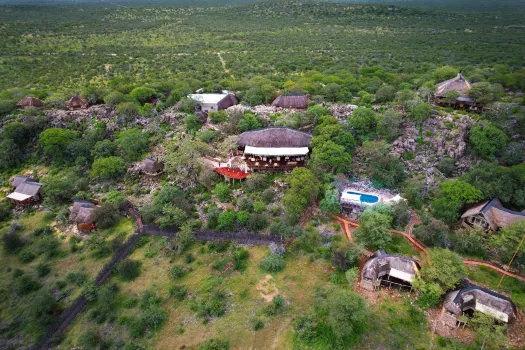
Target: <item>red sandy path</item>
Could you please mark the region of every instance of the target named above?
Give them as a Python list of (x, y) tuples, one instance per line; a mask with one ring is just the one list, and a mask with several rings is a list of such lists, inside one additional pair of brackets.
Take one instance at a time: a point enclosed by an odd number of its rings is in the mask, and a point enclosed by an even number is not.
[[(473, 259), (462, 259), (466, 265), (477, 266), (484, 266), (507, 276), (513, 277), (525, 283), (525, 277), (521, 275), (507, 271), (490, 262), (486, 262)], [(410, 236), (410, 232), (415, 224), (419, 223), (417, 216), (411, 220), (407, 226), (405, 232), (396, 230), (390, 230), (391, 232), (396, 234), (401, 235), (406, 239), (419, 251), (426, 252), (427, 248), (420, 242), (414, 238)], [(334, 220), (340, 223), (343, 230), (348, 239), (352, 241), (352, 232), (355, 228), (360, 227), (358, 223), (339, 216), (333, 218)]]

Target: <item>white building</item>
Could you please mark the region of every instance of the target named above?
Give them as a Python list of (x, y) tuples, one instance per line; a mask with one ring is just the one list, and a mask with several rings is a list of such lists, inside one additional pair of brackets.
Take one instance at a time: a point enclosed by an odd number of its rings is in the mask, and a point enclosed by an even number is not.
[(221, 110), (226, 109), (231, 106), (238, 104), (238, 100), (236, 96), (232, 93), (227, 91), (223, 91), (222, 93), (201, 93), (191, 94), (187, 97), (197, 102), (203, 112), (212, 112)]

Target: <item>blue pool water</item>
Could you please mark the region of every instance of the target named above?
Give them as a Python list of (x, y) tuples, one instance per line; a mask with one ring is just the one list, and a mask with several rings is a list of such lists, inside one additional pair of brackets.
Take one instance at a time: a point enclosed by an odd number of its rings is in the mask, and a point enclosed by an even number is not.
[(360, 195), (360, 201), (366, 203), (372, 203), (370, 204), (376, 203), (380, 200), (379, 199), (377, 196), (366, 194), (361, 194), (363, 193), (349, 191), (348, 194), (359, 195)]

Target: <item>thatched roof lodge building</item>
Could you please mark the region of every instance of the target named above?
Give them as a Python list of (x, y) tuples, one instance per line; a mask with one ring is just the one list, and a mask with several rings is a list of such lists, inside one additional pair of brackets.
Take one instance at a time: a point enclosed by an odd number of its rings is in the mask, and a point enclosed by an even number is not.
[(239, 150), (238, 154), (243, 156), (249, 171), (260, 170), (290, 170), (299, 166), (305, 166), (308, 157), (309, 147), (312, 137), (310, 134), (289, 128), (277, 127), (268, 128), (244, 132), (239, 136), (238, 145)]
[(164, 163), (159, 161), (158, 160), (151, 157), (148, 157), (140, 163), (139, 168), (140, 172), (146, 175), (153, 176), (157, 176), (161, 174), (164, 170)]
[(309, 95), (295, 94), (289, 94), (287, 95), (280, 95), (272, 102), (272, 106), (277, 107), (283, 108), (298, 109), (307, 109), (310, 97)]
[[(468, 92), (472, 87), (471, 83), (463, 77), (462, 73), (460, 71), (456, 77), (445, 81), (438, 84), (434, 96), (434, 100), (437, 104), (458, 109), (467, 109), (475, 111), (480, 110), (481, 106), (476, 103), (475, 99), (469, 96)], [(452, 91), (458, 92), (459, 96), (454, 101), (450, 101), (447, 94)]]
[(467, 210), (461, 217), (463, 225), (474, 227), (479, 227), (488, 232), (489, 231), (495, 232), (502, 228), (520, 220), (525, 220), (525, 212), (517, 212), (503, 207), (500, 201), (496, 198), (479, 204)]
[(90, 201), (84, 200), (75, 200), (70, 208), (69, 208), (71, 220), (77, 224), (77, 228), (81, 231), (91, 231), (96, 227), (95, 222), (95, 211), (96, 205)]
[(388, 254), (382, 249), (375, 252), (371, 259), (366, 262), (361, 273), (361, 286), (368, 290), (373, 290), (380, 287), (381, 284), (389, 286), (407, 287), (412, 288), (411, 283), (419, 273), (420, 267), (419, 263), (414, 259), (405, 256)]
[(67, 104), (68, 109), (70, 110), (87, 108), (89, 104), (89, 100), (80, 97), (76, 92), (68, 101)]
[(221, 93), (203, 93), (191, 94), (187, 96), (197, 103), (200, 108), (199, 112), (201, 111), (206, 113), (211, 112), (227, 109), (227, 108), (238, 104), (239, 102), (235, 94), (225, 90)]
[(510, 298), (504, 295), (483, 287), (477, 286), (466, 282), (466, 286), (458, 290), (450, 292), (446, 294), (443, 305), (444, 311), (441, 318), (442, 322), (452, 327), (456, 327), (457, 321), (457, 317), (465, 314), (472, 316), (474, 312), (481, 312), (501, 321), (508, 323), (512, 323), (516, 320), (517, 314), (517, 310), (515, 305)]
[[(30, 206), (40, 202), (42, 198), (41, 190), (42, 184), (35, 182), (31, 181), (27, 177), (24, 181), (20, 182), (13, 192), (7, 196), (15, 206), (21, 207)], [(21, 177), (16, 179), (17, 182), (21, 180)], [(15, 181), (13, 179), (13, 184)]]
[(33, 107), (36, 108), (44, 108), (44, 103), (39, 99), (33, 96), (26, 96), (21, 100), (17, 103), (16, 107), (21, 109)]

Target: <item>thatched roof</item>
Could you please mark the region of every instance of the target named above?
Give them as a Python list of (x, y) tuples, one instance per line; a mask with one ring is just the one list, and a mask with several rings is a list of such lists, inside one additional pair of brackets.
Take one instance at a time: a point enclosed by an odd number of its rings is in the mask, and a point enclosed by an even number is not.
[(292, 129), (288, 128), (282, 128), (274, 127), (271, 128), (249, 131), (243, 133), (239, 136), (238, 145), (240, 147), (252, 146), (253, 147), (273, 147), (277, 148), (290, 147), (308, 147), (312, 138), (310, 134)]
[(461, 72), (454, 78), (438, 84), (435, 95), (439, 97), (446, 97), (447, 92), (453, 90), (459, 93), (461, 97), (466, 97), (468, 96), (467, 92), (472, 86), (463, 76)]
[(44, 103), (40, 100), (37, 98), (33, 96), (27, 96), (22, 99), (22, 100), (18, 102), (16, 106), (20, 108), (33, 107), (39, 108), (43, 108), (44, 107)]
[(67, 103), (67, 107), (71, 109), (84, 108), (86, 108), (88, 105), (88, 100), (86, 99), (81, 98), (78, 94), (74, 94), (69, 100)]
[(478, 214), (482, 214), (489, 224), (491, 229), (495, 231), (499, 229), (507, 226), (517, 221), (521, 220), (525, 220), (525, 212), (521, 212), (513, 211), (509, 209), (503, 207), (500, 201), (496, 198), (479, 204), (467, 210), (462, 216), (462, 218), (473, 216)]
[(374, 253), (374, 257), (366, 262), (361, 273), (362, 277), (369, 280), (375, 280), (387, 275), (403, 280), (410, 283), (416, 276), (419, 270), (419, 266), (416, 260), (405, 256), (387, 254), (384, 250), (380, 250)]
[(472, 310), (479, 311), (511, 324), (515, 321), (517, 314), (517, 310), (515, 305), (510, 298), (504, 295), (483, 287), (473, 285), (466, 281), (464, 281), (465, 287), (458, 290), (450, 292), (446, 295), (443, 304), (444, 308), (448, 311), (458, 316), (463, 314), (466, 310)]
[(42, 184), (39, 183), (26, 180), (18, 185), (14, 192), (30, 196), (32, 197), (38, 194), (42, 185)]
[(70, 213), (74, 214), (78, 214), (79, 210), (83, 207), (88, 208), (95, 208), (95, 204), (87, 200), (75, 200), (71, 206), (69, 208)]
[(272, 106), (284, 108), (305, 109), (308, 107), (309, 95), (295, 94), (291, 94), (289, 95), (280, 95), (273, 101)]
[(140, 166), (140, 170), (145, 173), (150, 174), (154, 174), (162, 172), (164, 169), (164, 164), (150, 157), (151, 158), (147, 158), (141, 162)]
[(95, 222), (95, 218), (94, 213), (95, 213), (95, 209), (94, 207), (90, 208), (91, 207), (80, 207), (75, 219), (75, 223), (80, 224), (92, 224)]
[(27, 176), (20, 175), (15, 175), (11, 181), (11, 186), (14, 188), (18, 187), (20, 184), (29, 179)]

